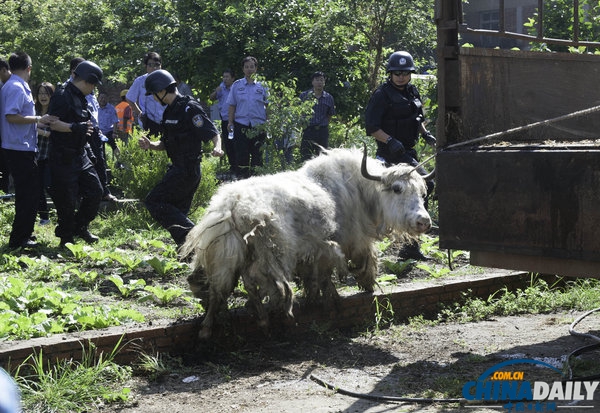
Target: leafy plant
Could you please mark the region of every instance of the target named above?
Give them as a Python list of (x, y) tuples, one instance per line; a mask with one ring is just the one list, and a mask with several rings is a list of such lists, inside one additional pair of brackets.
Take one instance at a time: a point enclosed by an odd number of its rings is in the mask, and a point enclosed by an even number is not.
[(165, 276), (169, 274), (169, 273), (178, 271), (183, 269), (187, 269), (187, 265), (180, 262), (175, 259), (171, 258), (166, 258), (162, 259), (155, 256), (145, 261), (160, 275)]
[(72, 268), (69, 270), (81, 284), (86, 286), (90, 286), (94, 285), (97, 281), (99, 276), (98, 272), (94, 271), (83, 271), (78, 268)]
[(145, 378), (148, 377), (151, 381), (155, 381), (171, 373), (176, 368), (181, 370), (181, 360), (175, 359), (163, 353), (158, 353), (155, 355), (151, 355), (144, 353), (140, 353), (139, 359), (135, 365), (136, 370), (143, 374)]
[(121, 276), (115, 274), (108, 277), (107, 276), (107, 280), (111, 281), (117, 288), (121, 294), (122, 297), (126, 298), (130, 296), (134, 292), (142, 290), (146, 284), (145, 280), (141, 279), (133, 279), (126, 283)]
[(123, 266), (123, 272), (126, 273), (131, 272), (137, 268), (141, 264), (143, 260), (139, 257), (134, 256), (131, 254), (124, 253), (121, 251), (117, 250), (109, 254), (111, 259)]
[(396, 261), (392, 261), (387, 259), (383, 259), (382, 262), (383, 265), (386, 270), (397, 276), (400, 276), (405, 274), (411, 269), (415, 262), (414, 260)]
[(448, 267), (429, 265), (425, 263), (420, 263), (415, 265), (415, 267), (425, 271), (431, 276), (434, 278), (439, 278), (447, 274), (451, 271)]
[(510, 291), (506, 288), (501, 289), (485, 299), (470, 297), (470, 292), (465, 293), (464, 302), (456, 303), (445, 307), (440, 313), (440, 318), (445, 320), (467, 322), (483, 320), (495, 315), (507, 316), (507, 315), (544, 313), (564, 309), (588, 310), (596, 307), (600, 296), (599, 289), (600, 281), (596, 279), (586, 279), (566, 282), (564, 288), (557, 285), (550, 286), (543, 280), (532, 276), (532, 282), (527, 288)]
[(150, 299), (154, 299), (158, 301), (162, 306), (167, 305), (180, 297), (185, 293), (184, 289), (176, 287), (168, 287), (166, 288), (158, 286), (147, 286), (143, 289), (151, 294), (149, 294), (140, 298), (141, 303)]
[(128, 198), (143, 199), (146, 195), (159, 181), (166, 171), (168, 166), (169, 161), (165, 151), (146, 151), (140, 148), (138, 144), (138, 140), (143, 133), (135, 127), (131, 136), (127, 141), (118, 140), (117, 142), (120, 152), (120, 160), (122, 167), (116, 168), (112, 171), (113, 175), (114, 184), (120, 188)]
[(74, 243), (66, 243), (65, 245), (73, 255), (73, 257), (77, 260), (82, 260), (87, 256), (87, 252), (91, 250), (92, 248), (87, 245)]

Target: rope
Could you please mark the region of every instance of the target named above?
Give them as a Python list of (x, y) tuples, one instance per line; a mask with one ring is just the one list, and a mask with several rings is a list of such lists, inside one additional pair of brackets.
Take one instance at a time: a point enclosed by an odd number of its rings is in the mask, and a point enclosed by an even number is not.
[(573, 118), (576, 117), (590, 114), (595, 112), (600, 111), (600, 105), (577, 111), (551, 119), (540, 121), (498, 132), (486, 135), (462, 142), (449, 145), (443, 148), (443, 150), (472, 144), (487, 140), (495, 139), (511, 133), (526, 131), (541, 126), (548, 125), (552, 123)]

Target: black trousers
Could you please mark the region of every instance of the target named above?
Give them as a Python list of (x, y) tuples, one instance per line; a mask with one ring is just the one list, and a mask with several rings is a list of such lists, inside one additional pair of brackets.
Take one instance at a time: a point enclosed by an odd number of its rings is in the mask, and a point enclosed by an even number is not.
[(8, 161), (5, 158), (4, 149), (0, 148), (0, 190), (4, 192), (5, 194), (9, 193), (10, 185), (10, 173), (8, 165)]
[(89, 140), (89, 144), (91, 148), (93, 154), (96, 160), (94, 165), (99, 179), (101, 183), (103, 190), (103, 197), (111, 193), (108, 187), (109, 182), (108, 181), (107, 165), (105, 157), (104, 144), (101, 140), (97, 129), (92, 135)]
[(51, 182), (51, 195), (55, 205), (58, 219), (58, 223), (55, 229), (55, 235), (60, 238), (72, 238), (80, 230), (88, 227), (89, 223), (97, 216), (103, 192), (103, 189), (94, 166), (86, 154), (79, 154), (69, 159), (59, 152), (51, 151), (50, 158)]
[(304, 161), (308, 160), (320, 154), (321, 150), (316, 144), (325, 148), (329, 147), (328, 141), (329, 139), (329, 130), (328, 126), (310, 126), (303, 131), (303, 133), (300, 148), (301, 160)]
[(230, 165), (230, 169), (232, 172), (236, 170), (236, 164), (234, 144), (234, 140), (228, 138), (229, 131), (228, 130), (228, 121), (222, 119), (221, 124), (221, 137), (222, 147), (226, 154), (228, 161)]
[(193, 228), (194, 224), (187, 216), (189, 212), (194, 195), (199, 185), (201, 176), (199, 160), (196, 165), (185, 167), (171, 165), (162, 179), (150, 192), (146, 197), (144, 203), (150, 214), (159, 224), (169, 232), (178, 246), (182, 245), (189, 231)]
[(251, 168), (259, 166), (263, 166), (262, 148), (266, 139), (266, 133), (262, 132), (260, 133), (254, 128), (235, 122), (234, 123), (234, 147), (236, 162), (236, 170), (233, 171), (238, 177), (245, 178), (251, 176)]
[(18, 247), (29, 239), (33, 233), (36, 219), (40, 192), (39, 179), (39, 172), (36, 157), (36, 153), (31, 151), (20, 151), (4, 149), (5, 158), (13, 178), (15, 193), (15, 214), (9, 239), (9, 247)]

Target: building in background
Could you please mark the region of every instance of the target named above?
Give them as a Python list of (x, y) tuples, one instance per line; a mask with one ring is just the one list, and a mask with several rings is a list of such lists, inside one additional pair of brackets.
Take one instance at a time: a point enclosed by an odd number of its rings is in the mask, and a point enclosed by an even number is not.
[[(470, 29), (499, 30), (501, 17), (499, 9), (499, 0), (478, 0), (467, 3), (463, 3), (463, 11), (465, 22)], [(504, 31), (522, 34), (528, 34), (528, 28), (524, 26), (534, 15), (538, 6), (538, 0), (504, 0)], [(525, 40), (488, 36), (472, 33), (460, 33), (464, 43), (469, 43), (477, 47), (510, 49), (516, 47), (522, 50), (527, 50), (529, 47), (529, 42)]]

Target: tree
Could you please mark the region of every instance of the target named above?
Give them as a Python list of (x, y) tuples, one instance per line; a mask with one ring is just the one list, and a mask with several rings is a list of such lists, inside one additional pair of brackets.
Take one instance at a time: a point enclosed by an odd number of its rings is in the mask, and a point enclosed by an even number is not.
[[(574, 28), (574, 13), (573, 2), (570, 0), (546, 0), (544, 3), (543, 16), (543, 36), (547, 38), (573, 40), (575, 31)], [(600, 41), (600, 2), (596, 0), (579, 0), (579, 24), (578, 28), (579, 32), (578, 40), (583, 41)], [(584, 47), (576, 49), (560, 45), (554, 45), (543, 43), (533, 43), (532, 50), (563, 51), (561, 52), (572, 51), (583, 52), (587, 49)], [(537, 23), (539, 16), (539, 11), (538, 9), (525, 25), (528, 29), (528, 34), (536, 36), (538, 30)]]

